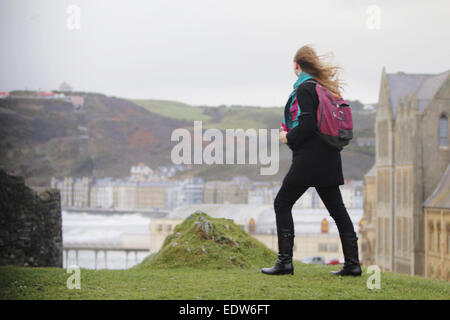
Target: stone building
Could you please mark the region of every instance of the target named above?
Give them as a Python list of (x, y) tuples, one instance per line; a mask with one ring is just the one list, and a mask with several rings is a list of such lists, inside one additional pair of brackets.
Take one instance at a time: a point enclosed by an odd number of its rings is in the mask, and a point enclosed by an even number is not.
[(363, 209), (364, 214), (363, 215), (361, 235), (361, 250), (362, 254), (361, 259), (365, 265), (371, 265), (375, 264), (376, 230), (376, 168), (375, 164), (367, 173), (364, 178)]
[(448, 141), (448, 118), (450, 114), (450, 71), (437, 74), (407, 74), (403, 73), (389, 74), (383, 69), (382, 73), (378, 105), (375, 123), (376, 144), (375, 181), (376, 207), (374, 211), (376, 234), (375, 250), (373, 259), (377, 265), (384, 270), (425, 276), (425, 225), (424, 202), (432, 193), (441, 179), (450, 161)]
[(434, 191), (424, 204), (425, 208), (426, 230), (426, 276), (433, 278), (450, 281), (450, 165), (449, 165), (442, 179)]

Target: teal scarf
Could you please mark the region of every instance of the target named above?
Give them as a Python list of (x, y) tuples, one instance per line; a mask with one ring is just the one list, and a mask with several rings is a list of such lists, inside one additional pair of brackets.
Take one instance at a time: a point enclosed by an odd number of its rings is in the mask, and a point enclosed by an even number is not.
[[(299, 75), (297, 80), (296, 81), (293, 86), (293, 90), (289, 96), (288, 103), (289, 101), (289, 109), (290, 111), (295, 100), (295, 96), (297, 91), (297, 87), (303, 82), (307, 80), (312, 79), (312, 76), (307, 73), (302, 71)], [(292, 119), (286, 119), (285, 115), (285, 111), (283, 114), (283, 123), (287, 128), (292, 129), (298, 125), (298, 116), (300, 112), (300, 106), (299, 109), (297, 116), (292, 122)]]

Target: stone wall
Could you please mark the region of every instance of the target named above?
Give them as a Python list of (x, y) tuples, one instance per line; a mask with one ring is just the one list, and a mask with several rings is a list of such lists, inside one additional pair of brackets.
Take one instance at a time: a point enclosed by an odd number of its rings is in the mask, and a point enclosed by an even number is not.
[(0, 168), (0, 265), (43, 266), (62, 267), (62, 222), (59, 190), (47, 189), (39, 194), (24, 184), (23, 178), (10, 175)]

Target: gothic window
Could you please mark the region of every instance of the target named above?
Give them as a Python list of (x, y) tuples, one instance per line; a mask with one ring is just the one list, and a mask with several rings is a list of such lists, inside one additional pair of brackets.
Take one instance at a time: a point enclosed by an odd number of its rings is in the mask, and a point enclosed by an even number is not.
[(430, 251), (434, 251), (434, 226), (432, 222), (430, 222), (429, 225), (429, 235), (428, 244), (428, 248)]
[(377, 235), (377, 253), (380, 254), (383, 252), (383, 240), (382, 235), (383, 237), (382, 231), (383, 227), (382, 222), (383, 221), (382, 218), (378, 218)]
[(446, 115), (442, 114), (440, 118), (439, 125), (439, 144), (441, 147), (448, 146), (448, 119)]
[(447, 224), (447, 253), (450, 254), (450, 224)]
[(385, 218), (385, 241), (384, 239), (385, 245), (385, 253), (386, 255), (390, 255), (391, 253), (392, 243), (391, 230), (390, 226), (391, 227), (389, 218)]
[(407, 245), (409, 239), (408, 230), (408, 222), (409, 222), (408, 218), (403, 218), (403, 245), (402, 243), (404, 255), (407, 255), (408, 250)]
[(401, 245), (402, 241), (402, 231), (401, 233), (402, 227), (402, 220), (404, 220), (400, 217), (397, 217), (397, 228), (396, 245), (396, 250), (400, 252), (402, 251)]
[(441, 225), (439, 222), (437, 225), (437, 251), (440, 251), (441, 234)]
[(380, 157), (384, 157), (388, 155), (388, 139), (387, 135), (389, 134), (388, 131), (388, 124), (386, 120), (385, 120), (378, 123), (378, 130), (377, 134), (379, 138), (377, 142), (379, 155)]

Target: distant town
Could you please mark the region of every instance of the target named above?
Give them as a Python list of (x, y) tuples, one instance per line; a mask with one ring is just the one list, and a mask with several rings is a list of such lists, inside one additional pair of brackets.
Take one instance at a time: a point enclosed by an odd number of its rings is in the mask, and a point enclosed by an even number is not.
[[(280, 187), (280, 182), (261, 182), (251, 181), (246, 177), (237, 176), (227, 181), (204, 181), (203, 179), (194, 177), (181, 180), (173, 180), (172, 178), (177, 171), (184, 169), (179, 166), (151, 168), (145, 164), (141, 163), (130, 168), (130, 176), (123, 179), (116, 179), (109, 177), (100, 178), (84, 177), (52, 177), (51, 182), (51, 187), (59, 190), (61, 195), (61, 206), (68, 208), (72, 208), (124, 210), (146, 210), (151, 211), (170, 210), (179, 206), (184, 206), (196, 204), (251, 204), (255, 205), (272, 204), (275, 197)], [(357, 180), (347, 180), (341, 189), (344, 202), (348, 208), (360, 209), (363, 205), (362, 191), (364, 182)], [(310, 188), (299, 200), (293, 208), (326, 208), (314, 188)]]

